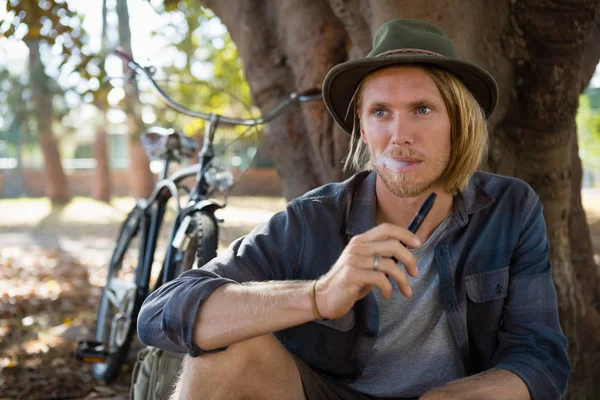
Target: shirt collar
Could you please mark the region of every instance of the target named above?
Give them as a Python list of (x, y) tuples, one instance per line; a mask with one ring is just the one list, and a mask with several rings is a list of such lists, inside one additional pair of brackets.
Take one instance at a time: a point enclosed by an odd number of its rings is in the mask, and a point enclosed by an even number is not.
[(495, 199), (490, 193), (486, 191), (480, 183), (481, 179), (481, 173), (475, 172), (469, 180), (465, 189), (461, 191), (454, 196), (453, 209), (454, 219), (460, 228), (468, 223), (468, 216), (487, 207), (494, 203)]
[[(353, 195), (345, 231), (346, 235), (351, 236), (355, 236), (363, 233), (376, 226), (376, 204), (377, 206), (375, 187), (377, 174), (372, 170), (358, 186)], [(459, 227), (465, 225), (468, 221), (468, 216), (490, 205), (495, 201), (494, 197), (485, 190), (480, 184), (480, 175), (476, 171), (473, 176), (469, 180), (465, 189), (461, 191), (454, 196), (453, 208), (454, 220)]]
[(346, 235), (355, 236), (365, 232), (376, 226), (376, 194), (375, 190), (376, 176), (375, 172), (371, 171), (357, 187), (353, 195), (345, 231)]

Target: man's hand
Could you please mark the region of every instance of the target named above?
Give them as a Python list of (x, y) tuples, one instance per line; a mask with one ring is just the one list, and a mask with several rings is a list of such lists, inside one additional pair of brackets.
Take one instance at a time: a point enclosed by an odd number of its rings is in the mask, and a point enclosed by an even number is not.
[(402, 294), (408, 297), (412, 295), (407, 276), (392, 258), (405, 265), (407, 273), (413, 277), (418, 275), (415, 258), (403, 244), (412, 247), (418, 247), (421, 243), (417, 236), (406, 229), (392, 224), (382, 224), (360, 235), (353, 237), (329, 272), (317, 281), (315, 302), (322, 317), (333, 319), (339, 318), (348, 313), (354, 303), (367, 295), (375, 285), (380, 289), (383, 297), (387, 299), (391, 298), (392, 286), (388, 277), (396, 281)]

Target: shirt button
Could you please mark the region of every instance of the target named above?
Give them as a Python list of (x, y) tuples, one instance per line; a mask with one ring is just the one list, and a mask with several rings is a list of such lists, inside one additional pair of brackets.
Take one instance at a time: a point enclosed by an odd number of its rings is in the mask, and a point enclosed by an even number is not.
[(499, 294), (503, 293), (504, 290), (503, 287), (499, 284), (498, 283), (495, 289), (495, 291), (498, 295)]

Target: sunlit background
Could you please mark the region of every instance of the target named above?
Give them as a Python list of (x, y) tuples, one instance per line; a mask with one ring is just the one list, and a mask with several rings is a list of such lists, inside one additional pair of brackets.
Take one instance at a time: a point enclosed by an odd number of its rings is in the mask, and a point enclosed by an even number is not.
[[(132, 191), (132, 145), (139, 142), (138, 134), (148, 125), (174, 126), (201, 144), (205, 122), (177, 114), (158, 99), (146, 79), (132, 81), (121, 60), (110, 53), (114, 48), (130, 46), (132, 55), (140, 64), (156, 68), (155, 78), (170, 97), (191, 109), (240, 117), (258, 116), (259, 111), (253, 106), (237, 50), (225, 27), (213, 13), (191, 0), (172, 1), (154, 0), (127, 0), (128, 19), (116, 0), (106, 0), (106, 18), (103, 24), (103, 0), (0, 0), (0, 397), (33, 398), (41, 393), (88, 398), (127, 398), (130, 370), (125, 370), (119, 384), (109, 387), (91, 381), (90, 368), (73, 361), (71, 354), (74, 343), (90, 334), (101, 288), (106, 278), (106, 262), (121, 222), (135, 201)], [(215, 143), (220, 166), (246, 172), (221, 216), (223, 220), (219, 250), (286, 206), (276, 169), (264, 146), (261, 129), (241, 137), (242, 129), (222, 129)], [(583, 166), (582, 202), (589, 216), (594, 244), (600, 246), (600, 65), (586, 91), (581, 95), (577, 120), (579, 151)], [(56, 144), (57, 158), (67, 178), (69, 196), (60, 204), (45, 197), (47, 182), (44, 154), (40, 145), (50, 132)], [(109, 200), (94, 198), (97, 166), (105, 161), (110, 168)], [(168, 229), (161, 232), (156, 260), (162, 260)], [(39, 115), (49, 111), (52, 126), (40, 126)], [(128, 103), (127, 91), (139, 90), (139, 103)], [(41, 29), (31, 28), (26, 21), (33, 16), (41, 22)], [(156, 177), (161, 164), (150, 160), (150, 170)], [(30, 10), (30, 14), (8, 11), (11, 5)], [(97, 154), (96, 144), (105, 141), (106, 154)], [(39, 48), (39, 60), (29, 56)], [(134, 253), (129, 267), (136, 265)], [(36, 95), (31, 88), (43, 88)], [(174, 218), (171, 208), (166, 219)]]

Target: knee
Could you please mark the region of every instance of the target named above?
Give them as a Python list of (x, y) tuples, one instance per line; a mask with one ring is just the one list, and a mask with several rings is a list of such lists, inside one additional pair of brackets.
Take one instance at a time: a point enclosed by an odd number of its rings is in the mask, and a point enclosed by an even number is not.
[[(188, 398), (193, 394), (206, 393), (206, 398), (270, 398), (304, 398), (296, 395), (303, 392), (301, 380), (293, 358), (275, 338), (269, 334), (237, 343), (228, 347), (225, 351), (205, 354), (195, 358), (186, 357), (182, 375), (177, 387), (185, 388), (181, 398)], [(220, 382), (228, 384), (216, 384)], [(266, 396), (267, 393), (274, 396)]]
[(283, 367), (281, 356), (285, 351), (283, 348), (272, 335), (264, 335), (233, 344), (225, 351), (230, 353), (230, 360), (241, 373), (245, 374), (262, 371), (266, 369)]
[(184, 365), (184, 370), (192, 370), (189, 372), (197, 373), (207, 369), (211, 371), (222, 371), (227, 373), (229, 379), (233, 379), (245, 377), (254, 373), (262, 373), (267, 369), (284, 367), (286, 362), (285, 354), (285, 350), (272, 335), (265, 335), (246, 340), (229, 346), (225, 351), (205, 354), (194, 358), (187, 356)]

